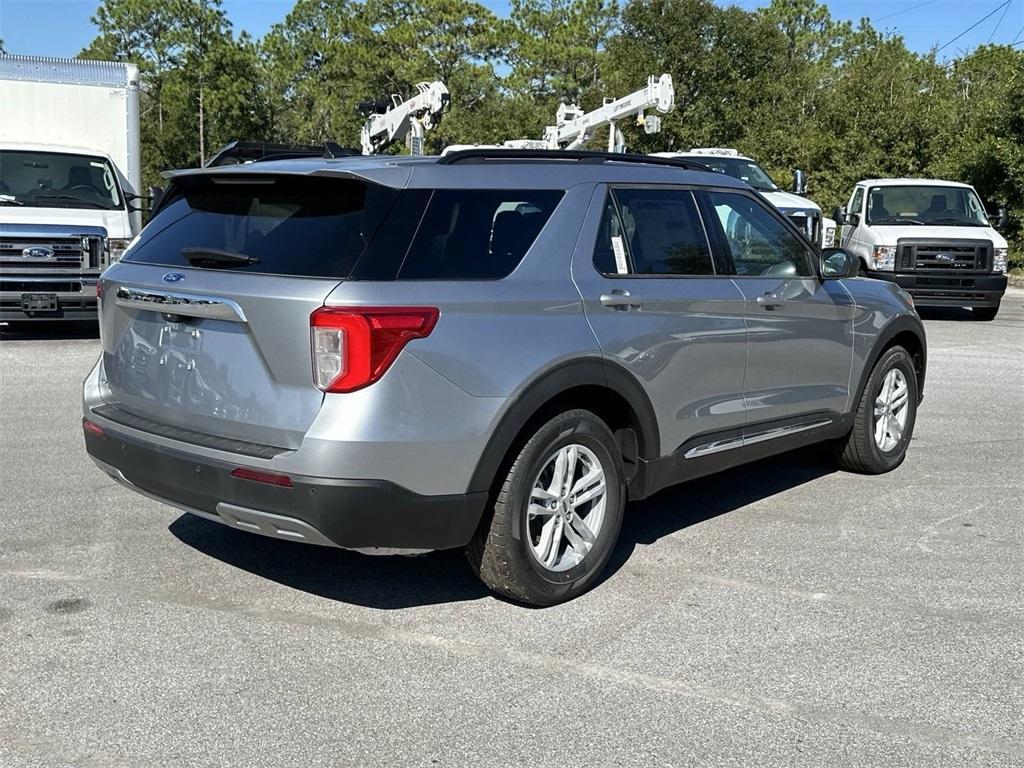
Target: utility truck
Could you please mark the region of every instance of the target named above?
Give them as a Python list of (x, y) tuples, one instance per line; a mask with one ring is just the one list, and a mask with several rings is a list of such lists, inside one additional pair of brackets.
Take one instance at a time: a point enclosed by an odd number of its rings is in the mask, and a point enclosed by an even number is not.
[(602, 106), (590, 112), (585, 112), (578, 105), (562, 103), (558, 107), (554, 125), (546, 127), (542, 139), (521, 139), (509, 140), (500, 145), (452, 145), (446, 148), (442, 154), (471, 149), (502, 148), (529, 150), (575, 150), (584, 146), (593, 136), (598, 129), (608, 127), (607, 152), (625, 154), (626, 148), (624, 137), (619, 127), (621, 121), (632, 118), (648, 134), (658, 133), (661, 128), (661, 118), (655, 114), (646, 114), (653, 109), (663, 114), (670, 112), (674, 104), (674, 87), (671, 75), (666, 73), (659, 76), (650, 76), (645, 87), (619, 99), (605, 99)]
[(361, 105), (371, 112), (361, 131), (361, 148), (364, 155), (378, 154), (396, 141), (405, 141), (411, 155), (423, 155), (423, 135), (438, 124), (450, 105), (450, 93), (442, 81), (416, 83), (416, 95), (403, 101), (399, 95), (392, 95), (390, 104), (373, 102)]
[(842, 227), (840, 245), (859, 259), (860, 275), (894, 282), (911, 294), (917, 306), (969, 306), (977, 319), (990, 320), (996, 317), (1007, 282), (1008, 243), (997, 230), (1008, 226), (1008, 211), (1004, 208), (999, 210), (995, 221), (990, 219), (975, 189), (965, 183), (928, 179), (868, 179), (856, 183), (847, 205), (836, 209), (834, 216)]
[(6, 55), (0, 59), (0, 320), (11, 322), (43, 320), (79, 320), (96, 318), (98, 276), (109, 264), (118, 260), (141, 227), (141, 213), (131, 202), (137, 200), (141, 182), (139, 122), (139, 74), (136, 66), (119, 63)]
[(836, 221), (823, 217), (821, 207), (804, 196), (806, 192), (805, 174), (799, 170), (794, 172), (793, 191), (788, 192), (782, 189), (756, 161), (733, 148), (696, 148), (686, 152), (659, 152), (655, 156), (689, 158), (697, 161), (717, 172), (742, 180), (759, 192), (765, 199), (793, 222), (807, 237), (814, 244), (821, 248), (829, 248), (835, 245), (837, 230)]

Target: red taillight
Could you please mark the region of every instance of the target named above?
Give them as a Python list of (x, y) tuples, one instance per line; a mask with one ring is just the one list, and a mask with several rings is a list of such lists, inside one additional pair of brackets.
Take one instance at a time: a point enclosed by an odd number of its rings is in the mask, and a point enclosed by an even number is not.
[(105, 432), (101, 426), (88, 420), (83, 420), (83, 427), (84, 431), (98, 437), (105, 437)]
[(286, 475), (271, 473), (245, 468), (236, 468), (230, 473), (232, 477), (289, 488), (293, 487), (293, 483), (290, 477)]
[(312, 313), (310, 317), (314, 381), (317, 387), (327, 392), (350, 392), (366, 386), (378, 380), (391, 364), (408, 341), (428, 336), (436, 324), (439, 314), (438, 308), (422, 307), (345, 308), (339, 307), (322, 307)]
[(96, 284), (96, 295), (98, 300), (102, 300), (103, 294), (103, 280), (98, 280)]

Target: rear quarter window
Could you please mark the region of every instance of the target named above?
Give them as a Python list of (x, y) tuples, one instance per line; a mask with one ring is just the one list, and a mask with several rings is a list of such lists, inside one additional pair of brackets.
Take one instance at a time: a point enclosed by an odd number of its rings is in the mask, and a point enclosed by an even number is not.
[(254, 263), (223, 264), (216, 268), (242, 272), (344, 279), (349, 275), (397, 194), (394, 190), (360, 181), (303, 177), (254, 177), (188, 177), (176, 181), (165, 204), (145, 229), (138, 243), (125, 255), (125, 261), (170, 266), (192, 266), (183, 250), (207, 248), (252, 257)]
[(433, 192), (422, 220), (398, 273), (398, 279), (499, 279), (513, 272), (531, 246), (564, 194), (561, 190), (438, 189)]

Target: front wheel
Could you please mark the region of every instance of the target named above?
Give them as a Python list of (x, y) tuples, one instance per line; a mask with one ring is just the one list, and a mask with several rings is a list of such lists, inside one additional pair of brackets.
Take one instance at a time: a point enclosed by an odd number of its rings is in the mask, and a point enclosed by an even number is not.
[(527, 604), (547, 606), (570, 600), (586, 591), (596, 581), (607, 562), (621, 530), (626, 493), (622, 458), (610, 429), (595, 414), (584, 410), (572, 410), (558, 415), (539, 428), (524, 445), (507, 471), (495, 501), (492, 517), (484, 522), (466, 551), (470, 563), (487, 586), (498, 593)]
[(852, 430), (839, 444), (839, 463), (844, 469), (867, 474), (880, 474), (896, 468), (904, 460), (916, 420), (916, 414), (919, 397), (917, 377), (912, 358), (903, 347), (894, 346), (884, 352), (869, 376), (856, 411)]
[(990, 321), (995, 319), (999, 311), (1000, 306), (998, 303), (995, 307), (972, 307), (972, 312), (975, 319), (982, 321)]

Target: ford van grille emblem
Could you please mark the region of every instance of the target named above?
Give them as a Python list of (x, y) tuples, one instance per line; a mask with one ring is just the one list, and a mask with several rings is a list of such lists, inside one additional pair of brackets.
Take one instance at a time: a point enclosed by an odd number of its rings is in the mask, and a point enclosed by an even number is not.
[(955, 255), (946, 253), (940, 253), (935, 256), (936, 260), (937, 261), (945, 263), (953, 263), (956, 259)]
[(185, 275), (181, 273), (174, 272), (170, 272), (163, 275), (162, 280), (167, 283), (176, 283), (181, 281), (185, 279)]
[(32, 246), (23, 249), (22, 252), (23, 257), (40, 259), (45, 258), (53, 258), (56, 252), (51, 248), (47, 246)]

